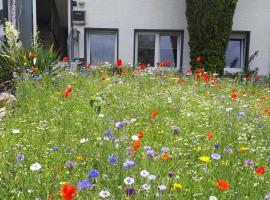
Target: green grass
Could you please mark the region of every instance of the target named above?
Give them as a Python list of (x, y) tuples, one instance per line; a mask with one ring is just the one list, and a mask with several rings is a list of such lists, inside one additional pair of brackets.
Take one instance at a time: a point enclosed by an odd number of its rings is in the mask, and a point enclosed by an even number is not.
[[(262, 86), (253, 87), (252, 84), (238, 83), (232, 80), (221, 80), (217, 85), (212, 87), (190, 77), (185, 83), (180, 83), (174, 78), (174, 74), (170, 74), (166, 77), (150, 75), (144, 76), (114, 76), (104, 81), (100, 80), (100, 76), (77, 76), (64, 73), (54, 78), (47, 77), (39, 81), (28, 80), (17, 84), (17, 92), (18, 104), (14, 112), (7, 116), (5, 120), (5, 129), (0, 138), (0, 199), (33, 199), (37, 198), (46, 199), (52, 194), (55, 199), (61, 199), (60, 191), (64, 181), (76, 186), (78, 182), (87, 179), (96, 184), (94, 188), (78, 190), (75, 199), (100, 199), (99, 192), (107, 189), (110, 193), (109, 199), (126, 199), (125, 189), (130, 187), (125, 185), (124, 181), (125, 177), (133, 177), (136, 181), (132, 186), (136, 191), (135, 195), (128, 198), (133, 199), (207, 199), (211, 196), (215, 196), (219, 199), (248, 199), (255, 200), (264, 199), (265, 195), (270, 192), (269, 158), (270, 154), (270, 117), (265, 110), (269, 109), (269, 89)], [(141, 130), (145, 135), (141, 140), (141, 147), (135, 152), (131, 151), (132, 155), (128, 155), (127, 147), (133, 146), (132, 135), (136, 135)], [(222, 193), (215, 183), (220, 179), (226, 179), (230, 185), (229, 189)], [(141, 170), (145, 170), (158, 177), (154, 182), (140, 176)], [(170, 159), (166, 161), (161, 158), (161, 147), (169, 147)], [(150, 146), (155, 152), (155, 158), (148, 158), (143, 146)], [(136, 166), (129, 169), (123, 169), (123, 163), (128, 160), (136, 160)], [(93, 169), (100, 171), (100, 176), (94, 179), (88, 178), (88, 172)], [(112, 130), (115, 141), (107, 140), (104, 131), (108, 129)], [(115, 128), (117, 122), (129, 119), (130, 123), (120, 129)], [(69, 84), (74, 89), (69, 97), (64, 98), (63, 94)], [(65, 166), (66, 161), (73, 161), (77, 164), (70, 172)], [(256, 175), (255, 170), (260, 166), (264, 166), (267, 172), (263, 175)], [(117, 165), (111, 165), (108, 161), (108, 157), (113, 155), (118, 158)], [(41, 163), (41, 169), (37, 171), (31, 171), (30, 166), (36, 162)], [(210, 156), (211, 162), (207, 164), (198, 159), (202, 156)], [(152, 189), (143, 192), (139, 189), (145, 183), (149, 184)], [(222, 155), (220, 160), (213, 160), (211, 157), (212, 152)], [(174, 134), (171, 126), (176, 126), (182, 129), (180, 133)], [(172, 188), (173, 182), (182, 184), (182, 189), (176, 189)], [(243, 164), (246, 159), (254, 160), (254, 164), (250, 166)], [(209, 141), (206, 136), (208, 131), (212, 131), (215, 135)], [(158, 192), (159, 185), (164, 185), (168, 188), (163, 192)], [(18, 154), (23, 154), (25, 160), (21, 161), (15, 160)], [(156, 118), (151, 118), (151, 112), (155, 108), (158, 113)], [(235, 87), (238, 99), (232, 99), (231, 95)], [(12, 134), (12, 129), (20, 129), (20, 134)], [(174, 172), (173, 179), (168, 176), (168, 172)], [(84, 143), (79, 143), (82, 138), (89, 139)], [(51, 147), (58, 147), (57, 151), (50, 151)], [(223, 150), (231, 147), (231, 154)], [(219, 148), (214, 148), (214, 144), (219, 144)], [(264, 102), (261, 106), (258, 99)], [(96, 111), (101, 107), (100, 114)], [(225, 110), (232, 107), (232, 111)], [(240, 111), (244, 117), (239, 116)], [(117, 85), (113, 80), (118, 80)], [(95, 103), (90, 107), (90, 102)]]

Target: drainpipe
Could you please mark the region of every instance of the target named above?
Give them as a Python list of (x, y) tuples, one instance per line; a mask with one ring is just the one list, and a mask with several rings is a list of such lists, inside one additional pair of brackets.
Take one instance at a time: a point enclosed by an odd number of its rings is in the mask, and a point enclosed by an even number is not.
[(70, 22), (71, 30), (70, 49), (71, 56), (69, 57), (71, 57), (70, 60), (73, 60), (74, 55), (74, 51), (73, 36), (73, 0), (70, 0), (70, 17), (71, 21)]

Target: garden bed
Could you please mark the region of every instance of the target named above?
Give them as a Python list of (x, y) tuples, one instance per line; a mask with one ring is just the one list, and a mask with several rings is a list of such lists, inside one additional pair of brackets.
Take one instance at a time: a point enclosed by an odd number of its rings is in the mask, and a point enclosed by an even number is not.
[(18, 81), (16, 95), (18, 102), (15, 112), (5, 117), (5, 129), (1, 136), (0, 154), (1, 168), (0, 195), (2, 199), (58, 199), (73, 195), (74, 199), (97, 199), (101, 198), (118, 199), (184, 199), (262, 199), (270, 192), (269, 166), (270, 158), (270, 113), (269, 88), (262, 86), (255, 86), (251, 83), (222, 79), (196, 79), (192, 77), (179, 77), (173, 73), (136, 76), (128, 73), (122, 76), (108, 76), (106, 72), (97, 73), (92, 76), (88, 74), (71, 74), (65, 72), (55, 77), (45, 76), (37, 80)]

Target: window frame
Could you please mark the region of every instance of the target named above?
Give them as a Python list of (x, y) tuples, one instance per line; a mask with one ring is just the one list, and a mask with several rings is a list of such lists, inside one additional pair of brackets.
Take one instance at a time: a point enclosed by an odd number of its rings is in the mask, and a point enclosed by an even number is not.
[[(157, 63), (160, 62), (160, 36), (168, 34), (169, 35), (176, 35), (177, 37), (177, 62), (175, 67), (171, 67), (169, 68), (175, 69), (177, 68), (182, 69), (183, 57), (183, 53), (184, 35), (184, 31), (182, 30), (164, 30), (146, 29), (135, 29), (134, 32), (134, 58), (133, 62), (134, 66), (138, 66), (138, 36), (141, 35), (155, 35), (155, 54), (154, 61), (155, 65), (150, 67), (154, 67), (153, 68), (157, 67)], [(170, 67), (165, 67), (168, 68)]]
[(114, 51), (115, 49), (114, 63), (110, 63), (113, 65), (116, 61), (119, 55), (119, 29), (111, 28), (85, 28), (84, 33), (85, 38), (84, 43), (84, 47), (85, 47), (84, 51), (85, 55), (85, 60), (87, 64), (93, 64), (91, 63), (90, 52), (91, 51), (90, 36), (92, 34), (110, 34), (112, 33), (116, 35), (115, 47)]
[[(240, 57), (241, 55), (240, 62), (240, 68), (228, 68), (226, 63), (225, 68), (231, 72), (240, 72), (244, 71), (247, 67), (248, 62), (249, 58), (250, 37), (250, 31), (232, 31), (231, 35), (230, 36), (229, 41), (240, 41)], [(227, 49), (226, 50), (227, 52)], [(225, 55), (226, 57), (226, 54)]]

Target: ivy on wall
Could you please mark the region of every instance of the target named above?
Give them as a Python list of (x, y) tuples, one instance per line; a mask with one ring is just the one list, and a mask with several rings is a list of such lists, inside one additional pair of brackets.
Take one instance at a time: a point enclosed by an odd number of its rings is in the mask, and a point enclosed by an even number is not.
[(188, 25), (188, 29), (190, 38), (189, 42), (190, 50), (190, 56), (191, 62), (190, 62), (193, 71), (200, 67), (203, 67), (205, 71), (222, 74), (224, 69), (225, 63), (225, 54), (227, 47), (232, 28), (234, 12), (237, 4), (237, 0), (186, 0), (186, 14)]

